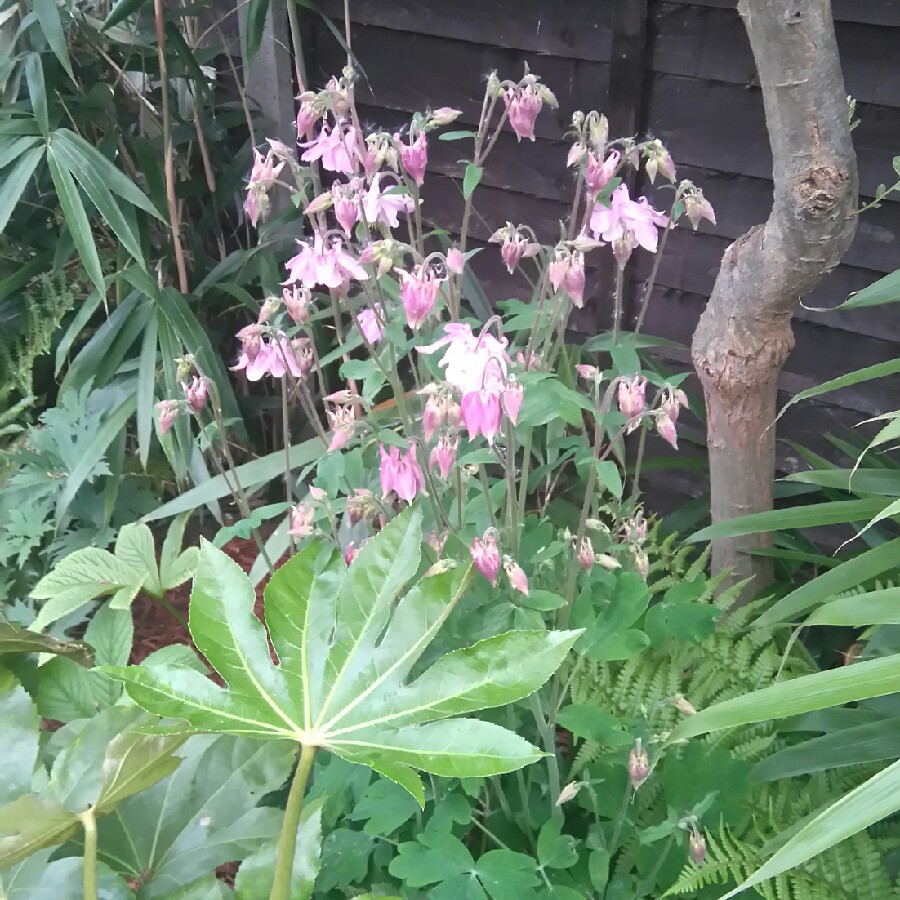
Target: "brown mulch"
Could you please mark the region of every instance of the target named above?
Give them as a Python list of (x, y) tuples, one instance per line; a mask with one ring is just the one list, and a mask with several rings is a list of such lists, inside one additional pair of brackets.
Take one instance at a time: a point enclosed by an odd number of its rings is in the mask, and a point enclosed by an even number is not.
[[(130, 664), (140, 664), (150, 653), (172, 644), (187, 644), (194, 647), (189, 632), (163, 605), (153, 598), (142, 593), (133, 603), (134, 639)], [(240, 565), (245, 572), (249, 573), (259, 553), (258, 547), (253, 539), (233, 538), (222, 550)], [(187, 622), (191, 582), (189, 581), (167, 594), (166, 600)], [(268, 580), (267, 575), (256, 588), (256, 604), (254, 610), (258, 618), (262, 619), (263, 590)], [(280, 560), (276, 566), (285, 560)]]

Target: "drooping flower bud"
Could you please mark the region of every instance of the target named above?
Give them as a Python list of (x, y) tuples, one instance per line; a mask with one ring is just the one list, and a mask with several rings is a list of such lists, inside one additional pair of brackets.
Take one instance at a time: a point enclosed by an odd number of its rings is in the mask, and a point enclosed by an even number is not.
[(491, 391), (484, 389), (468, 393), (462, 397), (461, 406), (461, 416), (471, 440), (481, 433), (491, 444), (499, 432), (502, 419), (502, 413), (500, 395)]
[(358, 202), (349, 195), (347, 191), (336, 185), (332, 190), (332, 194), (336, 193), (334, 206), (335, 216), (340, 226), (348, 237), (352, 234), (352, 229), (358, 220), (359, 214), (359, 207)]
[(696, 865), (701, 866), (705, 860), (707, 853), (707, 845), (702, 833), (697, 830), (693, 830), (689, 838), (689, 853)]
[(437, 469), (442, 479), (446, 480), (453, 468), (457, 457), (458, 445), (458, 438), (447, 435), (442, 435), (431, 452), (429, 458), (429, 468)]
[(456, 109), (449, 107), (440, 107), (432, 112), (430, 116), (430, 121), (431, 125), (438, 127), (447, 125), (452, 123), (462, 114), (461, 110)]
[(357, 556), (359, 549), (355, 546), (355, 542), (350, 542), (347, 546), (344, 552), (343, 557), (346, 565), (349, 567)]
[(382, 323), (383, 313), (382, 305), (375, 303), (372, 308), (367, 308), (360, 311), (357, 316), (360, 329), (364, 337), (369, 344), (374, 345), (378, 344), (383, 336), (383, 327)]
[(187, 390), (187, 397), (188, 403), (192, 411), (198, 413), (205, 407), (207, 399), (207, 385), (205, 379), (199, 376), (194, 376), (190, 386)]
[(690, 701), (681, 694), (677, 694), (674, 700), (674, 705), (679, 711), (688, 716), (695, 715), (697, 712), (696, 708), (690, 702)]
[(654, 422), (656, 430), (661, 437), (675, 449), (677, 449), (677, 434), (674, 422), (667, 412), (663, 410), (658, 410), (654, 417)]
[(427, 443), (433, 436), (443, 425), (446, 419), (448, 403), (444, 395), (437, 393), (429, 396), (424, 406), (422, 419), (424, 435)]
[(314, 103), (310, 100), (306, 100), (301, 103), (297, 113), (296, 124), (298, 140), (305, 137), (321, 116), (315, 110)]
[(309, 307), (311, 300), (311, 290), (295, 283), (291, 288), (283, 288), (282, 297), (285, 307), (291, 319), (298, 324), (308, 322), (310, 317)]
[(398, 269), (402, 281), (401, 288), (401, 300), (409, 327), (416, 330), (433, 310), (438, 296), (443, 279), (438, 279), (433, 270), (423, 265), (418, 265), (411, 274)]
[(345, 509), (348, 521), (351, 526), (355, 526), (361, 522), (370, 519), (379, 508), (370, 490), (360, 488), (356, 488), (353, 495), (347, 499)]
[(380, 449), (381, 458), (380, 471), (380, 478), (383, 496), (387, 496), (393, 490), (400, 499), (410, 504), (418, 492), (424, 489), (424, 477), (417, 459), (415, 446), (411, 445), (404, 454), (397, 446), (391, 446), (388, 452), (382, 443)]
[(660, 140), (656, 139), (645, 143), (642, 148), (647, 160), (645, 167), (650, 183), (654, 183), (657, 172), (670, 181), (674, 182), (676, 173), (674, 164), (670, 154)]
[(592, 382), (597, 380), (600, 374), (600, 370), (595, 366), (587, 364), (578, 364), (575, 366), (578, 376)]
[(590, 572), (593, 566), (595, 559), (594, 549), (590, 538), (584, 537), (576, 550), (576, 558), (578, 563), (586, 572)]
[(447, 253), (446, 259), (447, 269), (457, 275), (462, 275), (464, 270), (465, 261), (462, 252), (455, 247), (450, 249)]
[(159, 424), (160, 432), (163, 436), (172, 428), (179, 411), (179, 405), (178, 401), (172, 400), (164, 400), (157, 403), (155, 407), (159, 412)]
[(569, 251), (558, 249), (555, 260), (549, 264), (547, 272), (554, 291), (563, 290), (572, 300), (575, 306), (581, 308), (583, 304), (583, 297), (585, 284), (584, 257), (580, 251), (574, 250)]
[(562, 789), (556, 802), (557, 807), (565, 803), (570, 801), (576, 797), (584, 782), (575, 781), (567, 784)]
[(313, 367), (315, 359), (311, 339), (304, 337), (295, 338), (290, 341), (290, 348), (292, 352), (293, 358), (299, 370), (299, 377), (304, 378), (309, 374)]
[(648, 754), (642, 746), (642, 742), (639, 737), (635, 743), (629, 754), (628, 763), (628, 773), (633, 789), (636, 790), (644, 783), (649, 776), (650, 770), (650, 766)]
[(356, 408), (353, 404), (326, 411), (332, 435), (328, 450), (330, 452), (339, 449), (347, 444), (354, 435), (356, 427)]
[(512, 375), (507, 383), (502, 396), (503, 402), (503, 407), (509, 419), (513, 426), (517, 424), (519, 414), (523, 400), (524, 394), (524, 388)]
[(515, 561), (510, 558), (506, 558), (504, 565), (504, 570), (512, 588), (526, 596), (529, 594), (529, 589), (527, 577), (521, 567)]
[(501, 559), (496, 539), (492, 532), (487, 531), (481, 539), (475, 537), (470, 547), (470, 551), (474, 564), (481, 574), (495, 587), (501, 564)]

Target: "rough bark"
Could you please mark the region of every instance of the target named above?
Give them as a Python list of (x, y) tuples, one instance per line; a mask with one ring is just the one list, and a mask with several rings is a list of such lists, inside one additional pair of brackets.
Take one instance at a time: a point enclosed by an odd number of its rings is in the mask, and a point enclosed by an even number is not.
[[(847, 98), (836, 44), (830, 0), (740, 0), (738, 8), (749, 36), (761, 84), (773, 161), (774, 205), (766, 223), (753, 228), (727, 248), (712, 294), (694, 334), (692, 355), (706, 398), (713, 523), (772, 508), (775, 444), (776, 389), (778, 376), (793, 346), (791, 316), (799, 301), (838, 263), (851, 242), (856, 226), (857, 169), (850, 133)], [(772, 580), (771, 561), (744, 552), (772, 544), (768, 534), (714, 541), (712, 570), (731, 569), (733, 581), (753, 577), (749, 592), (757, 592)]]

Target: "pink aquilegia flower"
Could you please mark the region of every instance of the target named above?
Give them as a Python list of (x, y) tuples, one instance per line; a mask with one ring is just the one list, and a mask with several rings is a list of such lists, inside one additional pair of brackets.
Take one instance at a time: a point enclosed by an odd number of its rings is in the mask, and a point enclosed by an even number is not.
[(333, 128), (324, 122), (316, 139), (300, 144), (305, 150), (300, 159), (307, 162), (319, 160), (323, 168), (336, 173), (351, 174), (356, 172), (362, 159), (356, 129), (339, 121)]
[(502, 414), (500, 394), (484, 389), (465, 394), (461, 401), (461, 413), (463, 422), (471, 440), (482, 434), (491, 444), (501, 428)]
[(297, 113), (296, 121), (297, 139), (299, 140), (305, 137), (319, 119), (320, 115), (315, 110), (312, 100), (306, 100), (301, 103)]
[(504, 99), (508, 112), (510, 124), (517, 136), (518, 141), (524, 138), (534, 141), (534, 127), (536, 119), (541, 110), (543, 103), (540, 92), (531, 83), (524, 87), (515, 89), (509, 88), (504, 93)]
[(205, 407), (207, 399), (207, 385), (205, 379), (199, 376), (194, 376), (191, 383), (186, 392), (188, 404), (193, 412), (198, 413)]
[(620, 267), (624, 267), (635, 246), (641, 246), (654, 254), (658, 248), (658, 228), (669, 226), (669, 220), (667, 216), (651, 207), (646, 198), (642, 197), (637, 201), (631, 200), (626, 185), (622, 184), (614, 190), (608, 207), (599, 203), (594, 206), (590, 221), (590, 228), (596, 237), (611, 244), (617, 261)]
[(540, 250), (540, 245), (534, 241), (528, 239), (522, 232), (523, 226), (515, 227), (508, 221), (505, 226), (495, 231), (489, 239), (489, 243), (501, 243), (501, 256), (508, 272), (512, 274), (523, 256), (527, 258), (535, 256)]
[(308, 322), (310, 317), (311, 289), (295, 284), (290, 288), (284, 288), (282, 292), (282, 298), (289, 317), (297, 324)]
[(315, 530), (314, 524), (315, 514), (315, 508), (311, 505), (307, 503), (301, 503), (291, 508), (289, 535), (296, 538), (302, 538), (311, 536)]
[(632, 419), (644, 412), (645, 404), (645, 396), (647, 380), (644, 376), (635, 375), (631, 380), (623, 379), (619, 381), (617, 389), (617, 396), (619, 408), (623, 415), (628, 419)]
[[(258, 347), (253, 332), (249, 332), (248, 340), (244, 341), (242, 353), (232, 371), (245, 370), (249, 381), (257, 381), (267, 374), (279, 379), (289, 371), (297, 379), (305, 377), (312, 365), (311, 352), (304, 343), (307, 339), (297, 339), (294, 343), (281, 333), (276, 340), (260, 340)], [(259, 326), (249, 326), (237, 335), (243, 339), (242, 333)], [(303, 354), (302, 366), (298, 354), (299, 350)]]
[(179, 405), (178, 401), (172, 400), (164, 400), (157, 403), (155, 407), (159, 412), (159, 426), (160, 432), (163, 436), (170, 431), (173, 426), (179, 411)]
[(526, 596), (529, 594), (529, 589), (527, 577), (522, 569), (514, 560), (507, 558), (504, 564), (504, 569), (511, 586), (517, 591)]
[(422, 421), (424, 434), (426, 441), (430, 441), (433, 436), (443, 425), (447, 417), (449, 402), (447, 397), (440, 393), (430, 393), (424, 405)]
[(689, 840), (689, 853), (695, 864), (698, 866), (702, 865), (707, 855), (707, 845), (704, 836), (697, 830), (692, 830)]
[(548, 275), (554, 291), (563, 290), (572, 300), (574, 305), (579, 308), (583, 307), (585, 283), (584, 258), (583, 254), (577, 250), (558, 253), (554, 261), (548, 265)]
[(393, 135), (398, 145), (402, 165), (418, 187), (422, 186), (427, 165), (427, 141), (424, 132), (419, 131), (415, 139), (407, 145), (400, 138), (399, 134)]
[(264, 156), (254, 148), (254, 164), (252, 168), (249, 181), (251, 185), (266, 189), (272, 188), (284, 165), (283, 161), (276, 165), (274, 153), (269, 152)]
[(353, 228), (359, 218), (359, 204), (355, 197), (354, 189), (338, 182), (333, 185), (331, 192), (333, 200), (335, 216), (340, 226), (348, 237), (352, 235)]
[(417, 459), (414, 445), (403, 454), (397, 446), (391, 446), (387, 452), (384, 445), (380, 444), (381, 463), (380, 468), (380, 478), (383, 496), (387, 497), (392, 490), (399, 497), (410, 504), (418, 492), (424, 489), (424, 477)]
[(356, 405), (348, 404), (343, 406), (338, 406), (333, 410), (326, 410), (326, 414), (332, 434), (327, 452), (332, 452), (346, 445), (354, 435), (356, 427)]
[(438, 367), (443, 368), (446, 381), (463, 395), (484, 387), (501, 392), (507, 378), (507, 367), (510, 362), (506, 349), (508, 343), (506, 338), (499, 339), (485, 329), (479, 336), (472, 333), (471, 325), (463, 323), (446, 323), (444, 327), (444, 336), (433, 343), (417, 348), (420, 353), (432, 353), (443, 347), (447, 349)]
[(298, 282), (310, 289), (320, 284), (333, 289), (345, 287), (351, 279), (366, 280), (368, 275), (359, 263), (350, 255), (342, 250), (342, 241), (336, 237), (328, 243), (321, 233), (316, 232), (313, 244), (298, 241), (300, 251), (286, 263), (288, 278), (283, 284), (289, 285)]
[(716, 225), (715, 213), (712, 206), (704, 196), (702, 191), (689, 182), (683, 182), (682, 187), (684, 191), (683, 200), (685, 213), (692, 224), (692, 228), (696, 231), (701, 219), (706, 218), (712, 225)]
[(390, 228), (397, 228), (399, 224), (399, 215), (411, 213), (414, 208), (414, 202), (407, 192), (389, 188), (382, 190), (380, 184), (382, 173), (377, 173), (372, 179), (370, 186), (362, 196), (362, 206), (365, 219), (370, 226), (381, 223)]
[(586, 171), (586, 185), (591, 196), (595, 196), (607, 186), (615, 174), (621, 159), (621, 154), (613, 149), (607, 156), (605, 160), (601, 160), (595, 153), (589, 153)]
[(481, 539), (474, 538), (470, 547), (470, 552), (475, 566), (484, 577), (490, 582), (492, 586), (496, 586), (497, 579), (501, 565), (501, 559), (496, 539), (492, 532), (488, 529)]
[(381, 304), (375, 303), (372, 308), (367, 308), (360, 311), (357, 316), (360, 329), (367, 342), (372, 345), (376, 345), (381, 339), (383, 335), (383, 312)]
[(401, 300), (409, 327), (416, 330), (428, 316), (434, 308), (443, 279), (437, 278), (433, 270), (420, 264), (410, 273), (400, 269), (395, 270), (401, 275)]
[(457, 437), (446, 435), (442, 435), (431, 452), (429, 458), (429, 466), (432, 470), (437, 469), (442, 479), (446, 480), (451, 472), (456, 461), (459, 441)]

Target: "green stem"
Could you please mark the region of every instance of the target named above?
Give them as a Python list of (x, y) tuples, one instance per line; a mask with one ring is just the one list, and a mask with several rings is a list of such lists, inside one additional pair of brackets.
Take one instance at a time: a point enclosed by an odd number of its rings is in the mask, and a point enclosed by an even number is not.
[(507, 451), (506, 455), (505, 466), (507, 481), (507, 495), (506, 499), (507, 515), (507, 520), (514, 557), (518, 559), (519, 545), (519, 526), (517, 512), (517, 505), (515, 474), (515, 460), (516, 454), (515, 431), (511, 423), (507, 420), (506, 429)]
[(497, 523), (493, 508), (493, 504), (490, 492), (490, 488), (484, 465), (479, 463), (478, 467), (480, 482), (482, 487), (486, 502), (487, 509), (491, 524), (494, 529), (497, 529)]
[(162, 595), (157, 598), (158, 601), (163, 607), (184, 629), (188, 630), (188, 623), (185, 619), (167, 599)]
[(620, 808), (615, 821), (613, 833), (609, 844), (607, 848), (611, 856), (615, 852), (617, 844), (621, 834), (629, 802), (633, 792), (631, 784), (629, 779), (626, 783), (625, 790)]
[(296, 844), (297, 831), (307, 784), (311, 772), (316, 750), (315, 746), (303, 744), (292, 782), (285, 810), (277, 847), (273, 884), (269, 900), (289, 900)]
[(97, 829), (93, 807), (89, 807), (80, 817), (84, 832), (83, 875), (83, 900), (97, 900), (98, 896), (97, 889)]
[[(290, 452), (291, 447), (287, 387), (283, 379), (281, 385), (282, 429), (283, 434), (285, 495), (286, 502), (290, 508), (293, 503), (293, 495), (291, 485), (291, 475)], [(292, 554), (296, 549), (296, 543), (294, 537), (290, 536), (289, 541)]]
[(543, 714), (537, 692), (530, 697), (532, 709), (536, 724), (547, 754), (547, 762), (552, 813), (551, 818), (562, 817), (562, 810), (557, 804), (561, 788), (561, 784), (558, 760), (557, 758), (555, 736)]
[(618, 342), (621, 324), (622, 312), (622, 304), (624, 285), (624, 268), (621, 266), (617, 266), (614, 305), (613, 331), (612, 334), (613, 345)]
[(518, 521), (524, 523), (527, 503), (529, 471), (530, 467), (533, 429), (529, 428), (526, 434), (523, 444), (523, 455), (522, 470), (520, 478), (518, 502)]
[(647, 429), (642, 423), (635, 465), (632, 485), (631, 498), (636, 498), (639, 492), (639, 483), (643, 458), (644, 458)]
[(639, 887), (635, 895), (636, 900), (640, 900), (653, 889), (658, 874), (675, 840), (675, 833), (673, 832), (669, 837), (650, 871)]

